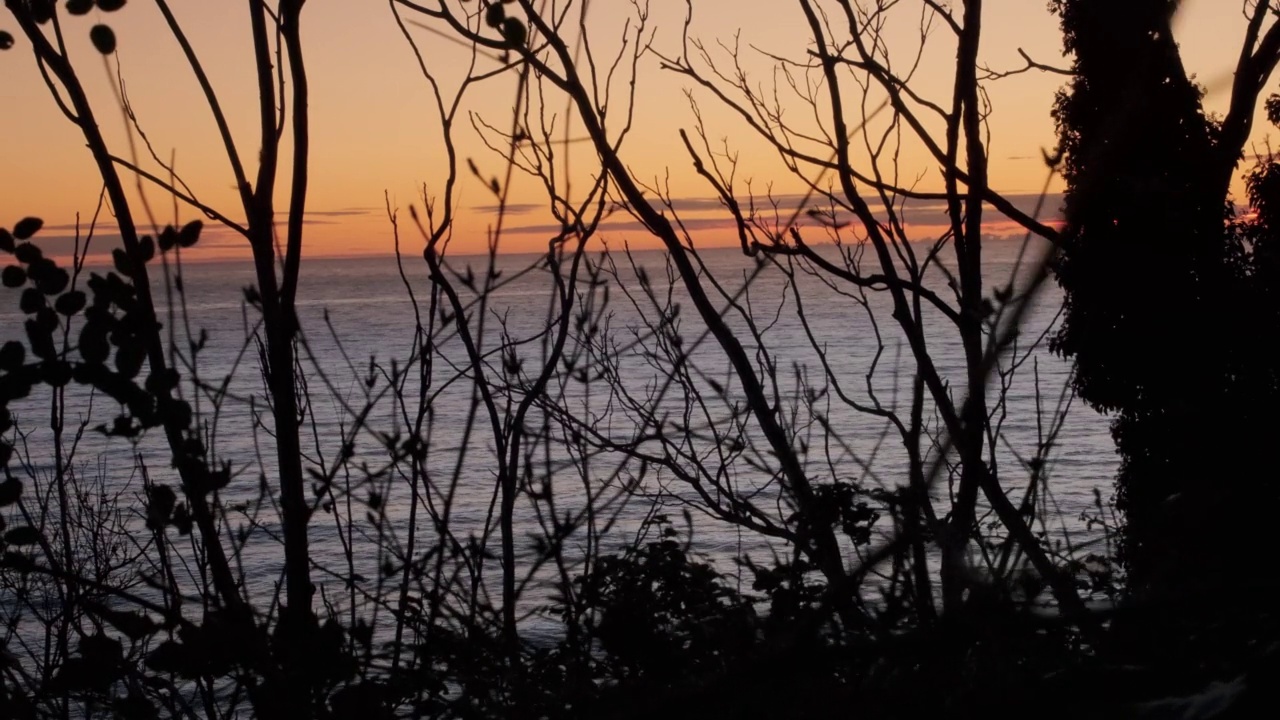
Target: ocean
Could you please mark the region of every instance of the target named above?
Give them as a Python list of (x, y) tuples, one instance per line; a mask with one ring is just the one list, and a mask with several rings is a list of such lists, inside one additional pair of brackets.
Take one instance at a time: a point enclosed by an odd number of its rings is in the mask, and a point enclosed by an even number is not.
[[(706, 333), (680, 283), (672, 284), (662, 252), (616, 250), (608, 261), (588, 255), (603, 270), (578, 298), (566, 355), (549, 376), (547, 403), (534, 403), (524, 420), (529, 440), (519, 452), (524, 489), (517, 511), (527, 616), (522, 622), (536, 634), (555, 624), (544, 614), (556, 574), (532, 560), (552, 520), (585, 512), (588, 495), (600, 506), (590, 538), (583, 529), (566, 540), (567, 553), (619, 552), (657, 512), (668, 516), (679, 537), (724, 572), (734, 573), (742, 555), (767, 562), (778, 543), (715, 515), (728, 492), (748, 499), (767, 522), (782, 522), (790, 511), (777, 487), (774, 460), (744, 408), (724, 353)], [(311, 532), (317, 583), (326, 583), (330, 599), (351, 590), (336, 578), (354, 572), (370, 582), (406, 545), (414, 496), (418, 550), (432, 546), (439, 530), (428, 518), (448, 510), (450, 539), (499, 548), (491, 516), (495, 496), (496, 448), (522, 397), (520, 390), (496, 396), (497, 419), (477, 408), (473, 372), (456, 332), (440, 329), (423, 365), (418, 327), (443, 318), (430, 312), (431, 288), (422, 256), (412, 252), (399, 266), (394, 257), (308, 259), (302, 265), (297, 307), (303, 332), (298, 361), (305, 393), (303, 456), (314, 477), (333, 480), (317, 497)], [(806, 473), (815, 483), (840, 482), (887, 490), (907, 483), (907, 457), (890, 414), (906, 418), (914, 366), (884, 291), (865, 291), (802, 267), (759, 266), (734, 248), (703, 251), (703, 276), (724, 291), (718, 302), (743, 342), (803, 457)], [(272, 504), (260, 494), (263, 478), (272, 487), (270, 420), (254, 333), (255, 311), (246, 304), (244, 289), (255, 282), (249, 261), (185, 262), (180, 286), (160, 313), (184, 367), (184, 394), (200, 413), (210, 453), (233, 470), (222, 496), (228, 537), (250, 593), (267, 598), (281, 580), (282, 554)], [(1060, 319), (1061, 295), (1049, 282), (988, 386), (995, 448), (988, 451), (1005, 487), (1020, 501), (1031, 477), (1028, 460), (1048, 446), (1038, 503), (1050, 543), (1096, 541), (1099, 533), (1086, 519), (1109, 494), (1118, 463), (1105, 418), (1069, 397), (1070, 365), (1048, 351), (1047, 338)], [(496, 258), (494, 288), (484, 306), (470, 304), (472, 328), (485, 356), (484, 374), (499, 385), (533, 379), (548, 345), (547, 324), (559, 289), (536, 255), (506, 255)], [(118, 412), (111, 399), (77, 390), (67, 393), (68, 429), (79, 423), (86, 429), (69, 461), (75, 473), (120, 499), (134, 532), (143, 518), (141, 459), (152, 482), (176, 484), (176, 475), (158, 435), (135, 443), (94, 431)], [(53, 471), (48, 388), (10, 406), (20, 429), (29, 499), (49, 490)], [(964, 358), (954, 329), (941, 314), (926, 307), (926, 337), (934, 363), (959, 403), (964, 394)], [(1033, 261), (1015, 240), (991, 240), (984, 245), (984, 279), (989, 289), (1016, 277), (1020, 288)], [(412, 435), (421, 408), (426, 477), (414, 478), (385, 448)], [(463, 281), (485, 282), (487, 257), (451, 257), (464, 303), (474, 299)], [(0, 291), (0, 341), (22, 336), (16, 292)], [(942, 298), (955, 301), (947, 285), (948, 247), (925, 280)], [(926, 438), (945, 443), (938, 415), (925, 402)], [(636, 457), (643, 449), (687, 470), (687, 477)], [(946, 477), (933, 487), (939, 514), (946, 514)], [(344, 466), (334, 462), (346, 444), (353, 456)], [(151, 273), (159, 288), (162, 268), (154, 262)], [(190, 343), (204, 335), (193, 363)], [(864, 548), (848, 548), (850, 565)], [(506, 342), (516, 355), (495, 349)]]

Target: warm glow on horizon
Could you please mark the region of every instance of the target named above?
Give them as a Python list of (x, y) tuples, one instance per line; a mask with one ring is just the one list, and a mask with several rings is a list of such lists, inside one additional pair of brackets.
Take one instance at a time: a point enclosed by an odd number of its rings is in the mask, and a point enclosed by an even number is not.
[[(419, 255), (423, 241), (409, 218), (408, 206), (443, 192), (445, 151), (430, 89), (386, 2), (371, 0), (310, 0), (302, 14), (313, 117), (305, 256), (316, 257), (389, 253), (394, 245), (386, 204), (398, 213), (401, 248), (407, 256)], [(126, 93), (151, 146), (138, 142), (136, 153), (144, 167), (163, 175), (149, 153), (174, 164), (197, 197), (238, 222), (242, 217), (229, 166), (210, 113), (178, 46), (154, 4), (136, 0), (107, 18), (119, 37), (118, 62)], [(98, 205), (100, 181), (77, 128), (60, 113), (42, 79), (24, 37), (0, 57), (0, 86), (6, 110), (0, 122), (6, 140), (0, 147), (0, 226), (30, 214), (46, 219), (45, 241), (67, 247), (77, 218), (86, 226)], [(697, 242), (708, 246), (737, 244), (725, 214), (707, 202), (715, 193), (694, 171), (677, 133), (696, 124), (684, 91), (692, 85), (648, 55), (639, 61), (634, 123), (621, 154), (640, 181), (665, 188), (674, 200), (701, 200), (689, 217)], [(1038, 194), (1047, 177), (1040, 151), (1054, 145), (1054, 128), (1048, 112), (1062, 76), (1031, 71), (990, 83), (991, 185), (1018, 196)], [(203, 62), (227, 112), (240, 153), (252, 170), (256, 155), (257, 100), (245, 4), (173, 0), (172, 6)], [(495, 196), (466, 170), (471, 158), (485, 177), (502, 175), (503, 156), (482, 144), (476, 125), (509, 126), (517, 74), (510, 72), (486, 79), (469, 93), (455, 128), (460, 175), (451, 253), (482, 252), (496, 220)], [(716, 50), (715, 40), (731, 45), (736, 32), (752, 82), (770, 85), (774, 66), (761, 52), (803, 58), (807, 28), (795, 2), (696, 1), (690, 32)], [(1236, 1), (1188, 0), (1176, 26), (1186, 65), (1207, 88), (1209, 109), (1222, 112), (1245, 20)], [(1040, 62), (1063, 65), (1057, 21), (1041, 1), (988, 0), (980, 63), (997, 70), (1020, 67), (1019, 47)], [(745, 125), (705, 92), (694, 92), (710, 139), (739, 154), (738, 189), (783, 196), (803, 190)], [(129, 156), (124, 119), (110, 86), (116, 58), (107, 65), (85, 39), (99, 12), (84, 18), (63, 17), (67, 44), (116, 154)], [(525, 252), (541, 250), (555, 233), (541, 183), (517, 172), (509, 194), (501, 250)], [(943, 106), (949, 105), (954, 43), (940, 25), (925, 46), (913, 89)], [(428, 65), (440, 73), (446, 95), (465, 69), (469, 51), (410, 26)], [(592, 48), (606, 56), (635, 10), (631, 3), (596, 3), (591, 9)], [(654, 49), (677, 54), (686, 4), (672, 0), (650, 2)], [(936, 165), (920, 148), (907, 146), (900, 160), (901, 182), (934, 191), (942, 184)], [(208, 236), (191, 257), (205, 260), (246, 254), (243, 239), (207, 221)], [(892, 51), (909, 60), (920, 40), (912, 11), (905, 6), (885, 31)], [(603, 238), (647, 248), (655, 242), (619, 214), (611, 219)], [(146, 194), (159, 225), (175, 221), (172, 199), (153, 187)], [(564, 146), (582, 160), (580, 186), (591, 168), (586, 144)], [(111, 243), (110, 209), (103, 209), (99, 243)], [(547, 101), (557, 123), (564, 123), (563, 99)], [(178, 207), (178, 221), (200, 217), (192, 207)], [(3, 12), (0, 27), (14, 30), (11, 16)], [(580, 123), (570, 123), (570, 134), (581, 135)], [(938, 224), (922, 216), (915, 227)], [(497, 64), (482, 58), (481, 70)], [(992, 233), (1008, 230), (995, 221)]]

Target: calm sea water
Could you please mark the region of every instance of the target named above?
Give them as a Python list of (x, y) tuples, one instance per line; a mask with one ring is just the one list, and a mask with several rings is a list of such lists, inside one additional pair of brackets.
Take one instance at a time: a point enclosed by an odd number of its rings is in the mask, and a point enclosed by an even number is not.
[[(736, 299), (748, 311), (760, 341), (747, 343), (759, 367), (777, 368), (775, 391), (785, 414), (793, 412), (811, 477), (890, 487), (906, 482), (906, 457), (891, 425), (854, 407), (876, 404), (907, 414), (912, 362), (890, 313), (887, 293), (866, 293), (798, 270), (792, 279), (776, 268), (765, 268)], [(368, 425), (380, 431), (404, 433), (413, 420), (419, 383), (415, 373), (403, 385), (407, 406), (381, 393), (385, 376), (367, 391), (372, 358), (376, 374), (404, 367), (415, 351), (415, 323), (426, 318), (430, 288), (420, 256), (405, 259), (408, 282), (419, 303), (416, 309), (393, 257), (304, 261), (298, 307), (307, 342), (301, 362), (310, 397), (304, 455), (309, 464), (332, 462), (355, 423), (353, 413), (368, 407)], [(258, 423), (269, 423), (252, 330), (254, 315), (244, 304), (243, 288), (254, 283), (248, 262), (187, 263), (167, 325), (184, 348), (186, 331), (208, 333), (205, 348), (188, 372), (216, 385), (227, 378), (231, 397), (215, 415), (207, 397), (198, 402), (209, 423), (212, 452), (231, 463), (236, 475), (223, 497), (233, 506), (256, 497), (259, 475), (271, 476), (271, 439)], [(669, 288), (662, 253), (638, 252), (630, 260), (646, 270), (655, 297), (681, 306), (677, 321), (701, 387), (727, 386), (729, 399), (690, 411), (684, 388), (663, 386), (658, 360), (627, 344), (661, 314), (645, 296), (626, 257), (616, 256), (622, 284), (610, 288), (608, 307), (593, 320), (611, 332), (620, 355), (617, 381), (631, 397), (654, 397), (652, 405), (694, 429), (683, 451), (781, 518), (775, 486), (745, 455), (724, 454), (722, 444), (702, 432), (709, 420), (731, 418), (734, 388), (723, 353), (706, 337), (681, 287)], [(461, 441), (474, 396), (459, 341), (442, 338), (429, 388), (432, 419), (428, 468), (442, 488), (456, 475), (459, 489), (453, 519), (459, 536), (483, 536), (494, 491), (494, 445), (486, 416), (480, 415), (469, 443)], [(1018, 458), (1030, 458), (1045, 441), (1060, 409), (1071, 367), (1032, 342), (1054, 327), (1061, 298), (1050, 285), (1023, 326), (1022, 339), (1001, 367), (1017, 362), (1018, 372), (992, 380), (991, 398), (1002, 389), (1007, 402), (992, 409), (1001, 434), (993, 455), (1004, 481), (1020, 497), (1029, 476)], [(1076, 403), (1063, 421), (1049, 456), (1050, 533), (1065, 529), (1087, 538), (1081, 514), (1093, 510), (1097, 488), (1107, 497), (1118, 464), (1104, 418)], [(536, 361), (554, 286), (546, 272), (518, 273), (535, 260), (532, 256), (503, 256), (497, 261), (504, 285), (492, 294), (482, 341), (491, 349), (503, 337), (533, 339), (519, 350), (530, 368)], [(102, 473), (135, 506), (142, 490), (133, 458), (143, 456), (155, 481), (174, 481), (166, 452), (150, 438), (138, 445), (86, 432), (74, 460), (81, 473)], [(700, 513), (696, 496), (672, 476), (650, 471), (642, 488), (665, 503), (674, 517), (687, 507), (695, 512), (695, 546), (726, 568), (740, 554), (768, 552), (765, 541)], [(638, 416), (602, 387), (567, 383), (560, 389), (566, 409), (613, 437), (630, 437)], [(559, 450), (541, 459), (567, 464), (560, 472), (561, 512), (582, 500), (583, 487), (638, 473), (635, 464), (606, 453), (587, 459)], [(32, 478), (49, 477), (47, 391), (13, 406), (27, 438)], [(963, 397), (964, 360), (953, 329), (934, 312), (927, 328), (932, 358), (958, 398)], [(755, 265), (736, 250), (711, 250), (702, 255), (707, 270), (734, 296)], [(267, 541), (249, 544), (242, 558), (249, 581), (268, 587), (279, 579), (280, 547)], [(384, 496), (394, 531), (406, 530), (409, 489), (393, 477), (351, 489), (358, 499), (375, 489)], [(1008, 281), (1018, 260), (1018, 242), (988, 242), (984, 270), (988, 287)], [(342, 566), (343, 551), (333, 521), (318, 513), (312, 529), (313, 545), (321, 562)], [(110, 399), (74, 394), (70, 415), (96, 426), (116, 413)], [(633, 501), (605, 542), (619, 547), (629, 540), (651, 505)], [(22, 332), (15, 293), (0, 293), (0, 336), (7, 340)], [(386, 460), (371, 432), (353, 434), (357, 459), (376, 472)], [(373, 551), (355, 558), (357, 572), (375, 578), (380, 557)], [(520, 505), (522, 529), (531, 533), (538, 525), (533, 509)], [(928, 280), (944, 298), (951, 297), (943, 272), (934, 271)], [(485, 258), (453, 258), (457, 270), (470, 264), (482, 275)], [(801, 402), (805, 385), (825, 391), (810, 407)], [(749, 338), (747, 319), (730, 309), (729, 321)], [(257, 532), (270, 533), (275, 527), (269, 514), (261, 517)], [(487, 372), (501, 379), (502, 360), (495, 355)], [(945, 481), (936, 487), (940, 499), (948, 492)]]

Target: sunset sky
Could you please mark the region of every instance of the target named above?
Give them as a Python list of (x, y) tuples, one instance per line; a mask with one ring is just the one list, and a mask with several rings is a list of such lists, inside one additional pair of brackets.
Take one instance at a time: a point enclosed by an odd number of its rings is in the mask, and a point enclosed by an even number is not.
[[(385, 0), (308, 0), (303, 29), (312, 95), (312, 157), (306, 254), (312, 257), (387, 252), (392, 237), (384, 208), (384, 191), (403, 212), (425, 187), (430, 195), (442, 192), (444, 150), (429, 90)], [(89, 218), (101, 187), (78, 130), (61, 115), (43, 83), (24, 37), (0, 58), (0, 224), (8, 226), (26, 214), (45, 218), (49, 243), (70, 236), (76, 214)], [(135, 0), (107, 18), (119, 37), (118, 57), (130, 100), (158, 155), (176, 157), (178, 172), (204, 201), (241, 220), (229, 169), (208, 111), (178, 47), (152, 2)], [(695, 174), (676, 133), (695, 122), (683, 93), (689, 82), (660, 68), (652, 55), (639, 62), (635, 127), (622, 153), (640, 180), (664, 179), (674, 196), (690, 203), (700, 243), (723, 244), (732, 240), (713, 204), (696, 202), (713, 194)], [(1002, 192), (1019, 195), (1037, 192), (1046, 178), (1040, 152), (1055, 142), (1049, 108), (1062, 76), (1032, 72), (991, 83), (991, 183)], [(224, 103), (247, 164), (256, 159), (256, 96), (251, 63), (247, 3), (228, 0), (171, 0)], [(1209, 109), (1223, 111), (1245, 21), (1238, 0), (1185, 0), (1175, 29), (1187, 66), (1207, 88)], [(711, 44), (740, 32), (741, 45), (791, 57), (803, 54), (807, 36), (798, 4), (781, 0), (696, 0), (691, 33)], [(1041, 62), (1062, 64), (1059, 29), (1044, 0), (987, 0), (981, 63), (998, 70), (1020, 67), (1019, 47)], [(465, 171), (465, 158), (472, 158), (486, 175), (501, 175), (502, 159), (481, 144), (463, 112), (457, 139), (464, 178), (458, 199), (455, 251), (480, 250), (492, 219), (493, 196)], [(794, 194), (800, 187), (740, 123), (704, 93), (696, 95), (713, 141), (725, 136), (742, 157), (739, 179), (752, 178), (758, 191), (772, 181), (775, 194)], [(88, 16), (64, 18), (70, 49), (95, 103), (100, 121), (118, 154), (128, 155), (123, 119), (111, 92), (105, 65), (86, 39), (89, 27), (103, 19), (96, 11)], [(514, 209), (502, 247), (515, 251), (543, 248), (550, 233), (537, 183), (520, 177), (512, 187)], [(927, 47), (914, 89), (943, 105), (948, 104), (954, 44), (940, 27)], [(471, 90), (463, 107), (498, 127), (508, 127), (517, 75), (507, 72)], [(592, 45), (605, 55), (635, 8), (621, 0), (596, 0), (592, 7)], [(651, 0), (654, 47), (666, 54), (678, 54), (684, 1)], [(455, 84), (468, 52), (424, 31), (411, 28), (429, 65)], [(914, 50), (919, 2), (906, 0), (886, 31), (891, 50), (907, 61)], [(922, 190), (940, 185), (937, 168), (914, 149), (905, 148), (902, 175), (917, 176)], [(214, 231), (199, 256), (213, 258), (243, 252), (243, 239)], [(756, 82), (769, 83), (772, 63), (749, 49), (743, 53)], [(173, 221), (170, 201), (157, 191), (148, 194), (162, 223)], [(610, 239), (643, 242), (643, 234), (620, 221), (609, 233)], [(416, 234), (402, 232), (402, 242), (416, 253), (422, 244)], [(0, 10), (0, 28), (19, 35), (11, 16)], [(182, 221), (198, 217), (194, 209), (180, 208)], [(1261, 122), (1255, 142), (1262, 142), (1267, 126)], [(573, 150), (585, 159), (584, 144)]]

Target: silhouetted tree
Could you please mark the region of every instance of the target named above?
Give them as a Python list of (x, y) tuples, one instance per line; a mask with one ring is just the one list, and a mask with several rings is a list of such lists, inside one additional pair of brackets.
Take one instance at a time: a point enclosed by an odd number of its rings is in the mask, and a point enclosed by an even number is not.
[[(1253, 267), (1263, 256), (1233, 219), (1228, 187), (1246, 141), (1260, 91), (1280, 56), (1280, 32), (1275, 24), (1261, 32), (1275, 11), (1268, 1), (1251, 6), (1248, 34), (1239, 60), (1229, 114), (1220, 120), (1205, 115), (1201, 89), (1186, 73), (1169, 23), (1179, 3), (1170, 0), (1106, 3), (1083, 0), (1055, 0), (1051, 6), (1061, 17), (1066, 51), (1074, 57), (1074, 78), (1058, 98), (1055, 110), (1066, 180), (1064, 252), (1055, 270), (1066, 295), (1066, 321), (1056, 338), (1056, 350), (1077, 360), (1076, 391), (1097, 410), (1114, 413), (1113, 434), (1123, 461), (1117, 484), (1117, 504), (1127, 519), (1121, 548), (1132, 590), (1140, 597), (1168, 601), (1204, 590), (1229, 597), (1260, 579), (1252, 551), (1267, 541), (1266, 516), (1278, 490), (1265, 474), (1276, 429), (1274, 363), (1257, 342), (1275, 329), (1272, 299), (1257, 293)], [(1258, 202), (1274, 184), (1265, 168), (1252, 184)]]

